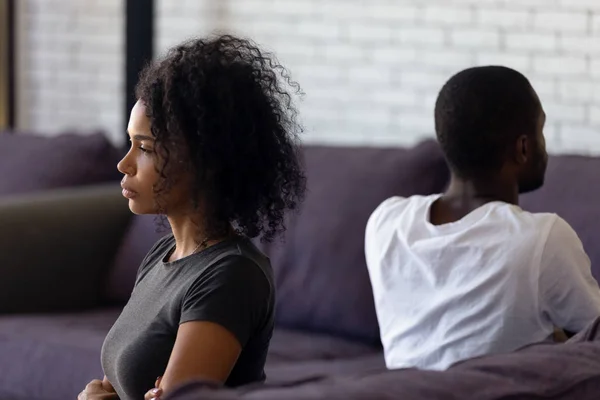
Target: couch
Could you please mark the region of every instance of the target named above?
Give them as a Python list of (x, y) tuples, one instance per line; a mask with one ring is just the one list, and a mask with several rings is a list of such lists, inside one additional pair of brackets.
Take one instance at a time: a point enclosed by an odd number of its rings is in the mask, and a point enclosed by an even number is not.
[[(266, 366), (267, 383), (233, 391), (211, 390), (194, 383), (173, 394), (170, 400), (259, 398), (452, 399), (453, 382), (466, 382), (462, 392), (481, 395), (476, 399), (517, 399), (513, 393), (526, 393), (531, 398), (551, 398), (552, 393), (563, 393), (566, 386), (575, 390), (580, 400), (587, 400), (586, 393), (600, 393), (600, 346), (590, 332), (580, 344), (539, 348), (520, 353), (515, 361), (510, 356), (497, 356), (459, 368), (457, 374), (385, 370), (370, 285), (363, 254), (364, 226), (371, 211), (383, 200), (393, 195), (431, 194), (443, 191), (450, 176), (437, 143), (428, 140), (412, 148), (389, 148), (305, 146), (303, 153), (308, 179), (308, 194), (300, 212), (288, 215), (285, 241), (257, 244), (270, 256), (274, 269), (278, 296), (276, 326)], [(39, 191), (32, 185), (12, 191), (8, 184), (0, 195), (0, 400), (54, 400), (74, 398), (90, 379), (102, 377), (99, 357), (102, 341), (130, 293), (138, 264), (153, 242), (169, 231), (159, 218), (131, 215), (122, 196), (114, 170), (120, 152), (98, 143), (91, 157), (63, 157), (60, 169), (43, 157), (43, 152), (28, 155), (36, 167), (32, 173), (25, 162), (20, 170), (3, 162), (3, 137), (0, 133), (0, 176), (13, 171), (29, 182), (34, 175)], [(598, 190), (593, 184), (600, 159), (575, 156), (553, 156), (550, 161), (546, 187), (523, 198), (522, 206), (528, 210), (557, 212), (566, 218), (580, 235), (594, 265), (594, 275), (600, 279), (600, 246), (596, 246), (600, 206), (592, 192)], [(520, 385), (510, 376), (501, 380), (498, 365), (510, 370), (522, 365), (520, 377), (530, 377)], [(448, 383), (436, 392), (427, 383), (433, 380)], [(548, 379), (548, 373), (563, 373), (564, 379)], [(538, 386), (542, 379), (550, 385), (541, 393)], [(568, 374), (562, 369), (571, 365), (580, 367)], [(52, 148), (56, 143), (48, 139), (41, 147)], [(62, 140), (61, 146), (73, 146), (72, 141)], [(541, 369), (547, 373), (540, 377), (532, 373)], [(45, 184), (47, 175), (53, 177), (51, 184)], [(59, 177), (68, 174), (67, 185)], [(541, 368), (548, 365), (556, 366), (554, 370)], [(19, 179), (13, 179), (13, 186), (19, 186)]]
[(513, 353), (478, 358), (457, 363), (446, 371), (420, 371), (415, 369), (395, 370), (360, 368), (348, 373), (324, 373), (306, 380), (292, 383), (272, 383), (251, 385), (235, 390), (225, 390), (209, 382), (194, 382), (186, 384), (168, 394), (163, 400), (277, 400), (282, 399), (315, 400), (319, 399), (336, 400), (383, 399), (422, 400), (586, 400), (597, 399), (600, 393), (600, 318), (566, 344), (560, 346), (548, 344), (532, 345)]

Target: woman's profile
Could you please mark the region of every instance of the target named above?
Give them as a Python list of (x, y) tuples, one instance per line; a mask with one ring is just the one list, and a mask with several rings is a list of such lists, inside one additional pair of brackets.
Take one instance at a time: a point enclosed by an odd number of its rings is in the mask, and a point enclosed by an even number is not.
[(130, 299), (106, 338), (102, 350), (102, 364), (106, 378), (91, 382), (80, 395), (80, 399), (105, 399), (140, 400), (154, 387), (157, 377), (161, 377), (159, 394), (190, 380), (201, 379), (234, 386), (265, 380), (264, 366), (274, 322), (275, 293), (270, 261), (249, 240), (258, 237), (269, 241), (284, 230), (284, 213), (297, 207), (305, 190), (305, 180), (298, 157), (297, 136), (301, 131), (291, 97), (299, 88), (272, 56), (247, 40), (226, 35), (192, 40), (171, 49), (164, 58), (147, 66), (142, 73), (136, 91), (138, 101), (132, 109), (128, 126), (131, 148), (117, 166), (123, 176), (122, 189), (134, 214), (157, 214), (166, 216), (172, 231), (153, 246), (141, 264)]

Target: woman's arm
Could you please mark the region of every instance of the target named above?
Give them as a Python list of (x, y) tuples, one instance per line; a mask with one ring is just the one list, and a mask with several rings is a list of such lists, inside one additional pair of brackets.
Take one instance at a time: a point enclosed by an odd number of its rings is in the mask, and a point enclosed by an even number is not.
[(173, 350), (164, 375), (157, 379), (155, 388), (146, 393), (144, 399), (148, 400), (159, 399), (165, 391), (169, 391), (187, 382), (200, 379), (213, 381), (221, 384), (225, 382), (237, 360), (241, 351), (241, 345), (232, 333), (222, 326), (215, 323), (199, 321), (190, 321), (180, 325)]
[(201, 321), (190, 321), (180, 325), (173, 350), (166, 369), (160, 383), (160, 388), (164, 391), (168, 391), (188, 381), (202, 379), (225, 383), (241, 352), (241, 345), (231, 332), (219, 324)]
[(234, 367), (244, 347), (257, 329), (264, 324), (272, 307), (272, 290), (269, 281), (260, 267), (251, 260), (240, 256), (236, 255), (226, 257), (210, 268), (208, 272), (191, 284), (183, 298), (179, 325), (173, 349), (159, 387), (163, 392), (167, 392), (188, 381), (197, 380), (225, 383)]

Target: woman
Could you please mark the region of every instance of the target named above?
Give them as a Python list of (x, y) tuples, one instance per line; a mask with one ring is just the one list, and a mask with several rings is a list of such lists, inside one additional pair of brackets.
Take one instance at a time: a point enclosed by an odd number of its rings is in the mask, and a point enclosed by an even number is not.
[(283, 230), (284, 211), (296, 208), (304, 193), (305, 181), (297, 155), (296, 139), (300, 129), (287, 85), (299, 91), (298, 85), (290, 81), (284, 68), (249, 41), (229, 36), (193, 40), (173, 48), (164, 59), (147, 67), (142, 73), (136, 92), (138, 101), (132, 110), (128, 127), (132, 147), (117, 167), (123, 173), (122, 188), (132, 213), (166, 215), (173, 233), (156, 242), (140, 266), (131, 298), (106, 338), (102, 351), (102, 364), (106, 375), (104, 381), (92, 381), (80, 395), (80, 399), (105, 398), (140, 400), (154, 387), (157, 376), (161, 377), (159, 394), (190, 380), (200, 379), (236, 386), (266, 379), (263, 370), (273, 328), (274, 288), (270, 262), (248, 239), (260, 236), (267, 242)]

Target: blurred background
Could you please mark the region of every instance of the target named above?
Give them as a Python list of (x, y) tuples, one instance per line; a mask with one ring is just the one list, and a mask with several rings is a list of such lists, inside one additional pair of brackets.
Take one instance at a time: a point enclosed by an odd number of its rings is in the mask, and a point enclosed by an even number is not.
[(515, 68), (529, 77), (541, 98), (548, 117), (546, 131), (549, 149), (553, 153), (600, 153), (600, 0), (176, 0), (2, 0), (2, 67), (0, 123), (20, 131), (52, 135), (68, 130), (91, 131), (101, 129), (118, 146), (125, 142), (125, 126), (137, 74), (146, 59), (157, 56), (184, 39), (220, 30), (248, 36), (276, 54), (307, 93), (299, 105), (306, 131), (305, 142), (351, 145), (407, 145), (433, 135), (433, 106), (438, 90), (451, 74), (472, 65), (499, 64)]

